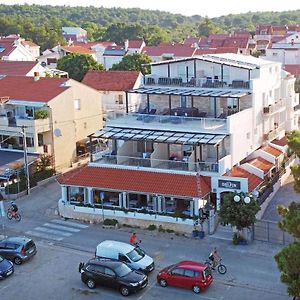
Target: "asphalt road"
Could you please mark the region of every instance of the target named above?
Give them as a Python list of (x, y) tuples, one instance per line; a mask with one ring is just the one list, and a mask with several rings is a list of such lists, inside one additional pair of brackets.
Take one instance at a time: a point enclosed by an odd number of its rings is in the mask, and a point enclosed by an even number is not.
[[(219, 239), (212, 236), (207, 236), (202, 240), (171, 234), (155, 232), (150, 232), (146, 230), (137, 230), (137, 234), (142, 241), (142, 246), (150, 256), (154, 258), (156, 265), (156, 270), (150, 274), (148, 287), (136, 294), (130, 296), (131, 299), (156, 299), (177, 300), (197, 298), (211, 300), (237, 300), (244, 299), (281, 300), (290, 299), (286, 292), (286, 286), (280, 282), (280, 275), (273, 257), (280, 250), (279, 246), (258, 242), (245, 246), (233, 246), (230, 241)], [(2, 234), (9, 235), (25, 235), (30, 236), (36, 241), (38, 248), (38, 253), (32, 260), (20, 266), (16, 266), (15, 274), (0, 283), (0, 300), (28, 299), (32, 300), (51, 299), (77, 300), (82, 299), (122, 299), (118, 292), (101, 287), (91, 291), (81, 282), (78, 267), (79, 261), (85, 261), (93, 257), (96, 245), (103, 240), (111, 239), (128, 242), (131, 228), (113, 229), (104, 229), (98, 224), (83, 223), (70, 220), (64, 220), (55, 214), (57, 203), (60, 193), (57, 183), (52, 183), (36, 190), (29, 196), (17, 200), (22, 214), (22, 221), (19, 223), (2, 218), (0, 224), (2, 223)], [(162, 288), (156, 282), (156, 275), (159, 269), (184, 259), (203, 261), (214, 246), (217, 247), (228, 269), (224, 276), (214, 272), (214, 281), (210, 289), (196, 296), (192, 291), (170, 287)]]

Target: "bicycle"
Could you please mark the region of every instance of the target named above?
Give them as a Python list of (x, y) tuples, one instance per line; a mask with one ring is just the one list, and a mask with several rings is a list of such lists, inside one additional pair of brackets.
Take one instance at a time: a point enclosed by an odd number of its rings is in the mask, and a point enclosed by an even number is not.
[(21, 217), (20, 213), (14, 211), (12, 207), (11, 207), (7, 209), (7, 218), (10, 220), (14, 219), (19, 222), (21, 219)]
[(221, 260), (223, 259), (220, 259), (218, 263), (214, 268), (213, 263), (213, 261), (208, 259), (203, 263), (205, 264), (209, 267), (214, 270), (216, 267), (217, 269), (217, 270), (220, 274), (224, 275), (227, 271), (227, 267), (223, 264), (221, 264)]

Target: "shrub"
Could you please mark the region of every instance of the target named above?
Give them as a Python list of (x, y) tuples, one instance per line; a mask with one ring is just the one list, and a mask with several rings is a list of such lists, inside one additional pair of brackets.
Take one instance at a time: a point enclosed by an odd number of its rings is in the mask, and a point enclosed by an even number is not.
[(158, 230), (160, 232), (165, 232), (166, 230), (161, 226), (163, 225), (159, 225)]
[(103, 225), (112, 226), (116, 226), (114, 225), (118, 224), (118, 220), (114, 219), (105, 219), (103, 223)]
[(49, 112), (46, 110), (39, 110), (35, 111), (34, 115), (34, 119), (45, 119), (49, 117)]
[(175, 231), (171, 229), (166, 229), (166, 232), (169, 233), (174, 233)]
[(154, 224), (150, 224), (147, 228), (147, 230), (153, 231), (157, 229), (157, 226)]

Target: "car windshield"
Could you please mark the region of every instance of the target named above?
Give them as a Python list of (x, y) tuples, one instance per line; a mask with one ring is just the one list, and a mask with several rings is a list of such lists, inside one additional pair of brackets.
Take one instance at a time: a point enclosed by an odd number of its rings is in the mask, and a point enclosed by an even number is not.
[(142, 259), (145, 255), (143, 251), (137, 248), (134, 249), (127, 254), (128, 257), (131, 261), (136, 262)]
[(116, 268), (114, 270), (118, 277), (123, 277), (130, 273), (131, 272), (133, 271), (125, 264), (121, 264)]

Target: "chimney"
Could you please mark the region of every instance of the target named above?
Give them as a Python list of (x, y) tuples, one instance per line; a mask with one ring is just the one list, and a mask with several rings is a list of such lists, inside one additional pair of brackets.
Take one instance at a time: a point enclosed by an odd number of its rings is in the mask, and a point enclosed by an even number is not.
[(40, 78), (39, 72), (34, 72), (34, 80), (35, 82), (39, 80)]
[(127, 38), (124, 42), (125, 50), (126, 53), (128, 50), (129, 45), (129, 41)]

